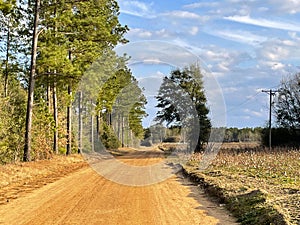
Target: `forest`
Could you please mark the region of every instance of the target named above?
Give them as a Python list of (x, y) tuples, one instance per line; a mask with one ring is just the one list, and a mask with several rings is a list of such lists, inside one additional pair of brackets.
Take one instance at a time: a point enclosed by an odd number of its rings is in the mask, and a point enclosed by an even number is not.
[[(45, 1), (39, 0), (33, 1), (0, 1), (1, 30), (0, 51), (1, 69), (0, 96), (0, 162), (5, 163), (22, 160), (27, 161), (38, 159), (49, 158), (53, 154), (68, 154), (94, 149), (87, 144), (101, 136), (103, 146), (116, 148), (129, 143), (133, 145), (143, 133), (141, 121), (146, 114), (144, 110), (146, 100), (130, 70), (126, 65), (127, 56), (118, 57), (113, 50), (116, 45), (127, 43), (124, 35), (129, 29), (118, 22), (119, 7), (116, 1), (105, 0), (97, 1)], [(134, 105), (124, 101), (134, 96)]]

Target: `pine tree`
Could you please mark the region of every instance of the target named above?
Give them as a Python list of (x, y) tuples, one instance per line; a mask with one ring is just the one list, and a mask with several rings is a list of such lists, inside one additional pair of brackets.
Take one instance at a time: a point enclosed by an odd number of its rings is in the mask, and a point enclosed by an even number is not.
[[(142, 119), (146, 114), (145, 109), (146, 99), (138, 85), (137, 80), (132, 76), (131, 71), (126, 68), (119, 70), (111, 77), (107, 80), (100, 91), (97, 105), (97, 109), (100, 113), (102, 120), (105, 124), (106, 130), (110, 129), (115, 131), (117, 137), (121, 142), (122, 146), (133, 145), (133, 139), (141, 139), (143, 135)], [(109, 138), (109, 135), (104, 132), (102, 137)], [(106, 147), (112, 147), (107, 144)]]
[(19, 77), (22, 72), (22, 64), (20, 60), (19, 52), (18, 51), (22, 45), (20, 42), (20, 37), (18, 33), (22, 25), (20, 21), (22, 17), (22, 12), (21, 8), (17, 6), (16, 1), (6, 1), (4, 2), (0, 2), (0, 22), (1, 20), (0, 27), (1, 31), (4, 35), (0, 36), (0, 43), (2, 47), (0, 48), (1, 56), (3, 56), (3, 59), (1, 59), (3, 67), (3, 83), (4, 85), (3, 96), (7, 98), (9, 90), (10, 89), (9, 84), (13, 82), (14, 79)]
[(169, 125), (191, 128), (189, 132), (189, 137), (190, 143), (196, 141), (196, 143), (191, 145), (195, 147), (195, 151), (199, 151), (203, 150), (205, 143), (208, 141), (211, 124), (208, 115), (209, 111), (206, 105), (206, 98), (201, 74), (199, 66), (195, 65), (191, 65), (181, 70), (179, 69), (172, 71), (169, 77), (165, 77), (156, 97), (158, 103), (157, 107), (160, 109), (157, 114), (156, 120), (160, 122), (165, 122)]
[[(89, 1), (83, 0), (75, 1), (53, 0), (48, 1), (38, 0), (28, 2), (21, 0), (0, 1), (1, 31), (7, 35), (1, 37), (1, 56), (0, 60), (2, 64), (1, 75), (1, 95), (7, 97), (0, 102), (5, 102), (11, 99), (23, 96), (23, 100), (27, 100), (25, 95), (15, 95), (17, 90), (24, 94), (23, 88), (28, 90), (27, 115), (25, 142), (21, 134), (19, 139), (24, 145), (23, 160), (27, 161), (48, 154), (50, 147), (56, 152), (68, 143), (68, 154), (72, 151), (71, 144), (75, 141), (72, 133), (71, 108), (79, 82), (91, 64), (108, 53), (112, 56), (108, 61), (97, 62), (101, 64), (108, 64), (103, 67), (108, 70), (116, 66), (126, 64), (112, 53), (112, 49), (119, 43), (124, 43), (128, 42), (123, 36), (128, 30), (127, 26), (122, 26), (118, 21), (119, 10), (117, 2), (109, 0)], [(89, 101), (83, 96), (83, 107), (88, 107), (96, 103), (99, 90), (94, 91), (92, 85), (88, 90), (94, 99)], [(90, 74), (89, 79), (97, 84), (97, 79), (103, 79), (96, 76), (99, 71)], [(25, 117), (20, 108), (21, 121), (25, 122)], [(4, 108), (0, 114), (3, 119), (7, 112)], [(68, 118), (69, 124), (68, 128), (64, 127), (66, 118)], [(45, 151), (40, 149), (42, 144)], [(24, 132), (24, 125), (20, 131)], [(108, 73), (104, 69), (103, 74)], [(102, 82), (110, 76), (109, 74)], [(69, 113), (66, 113), (68, 107)]]
[[(35, 78), (39, 79), (36, 84), (44, 88), (47, 101), (50, 101), (49, 93), (52, 86), (53, 102), (53, 115), (55, 123), (54, 128), (55, 133), (58, 129), (56, 103), (58, 102), (56, 94), (59, 89), (64, 89), (68, 100), (65, 105), (69, 111), (66, 116), (68, 121), (66, 130), (67, 154), (70, 154), (72, 150), (71, 145), (73, 141), (72, 137), (71, 104), (74, 98), (74, 94), (78, 83), (83, 74), (92, 63), (99, 57), (105, 53), (106, 49), (111, 49), (117, 44), (126, 42), (123, 36), (128, 29), (126, 26), (121, 26), (118, 20), (118, 6), (116, 1), (110, 1), (106, 0), (100, 1), (81, 1), (69, 2), (52, 0), (52, 1), (42, 2), (39, 14), (40, 18), (37, 22), (36, 27), (39, 27), (39, 40), (37, 47), (39, 50), (39, 55), (37, 59), (37, 69)], [(30, 146), (31, 135), (28, 131), (26, 134), (26, 143), (24, 153), (24, 160), (29, 160)], [(58, 135), (54, 133), (54, 150), (57, 151), (57, 147), (55, 143)], [(30, 97), (34, 90), (31, 84)], [(26, 124), (30, 127), (31, 121)], [(32, 61), (33, 63), (35, 59), (34, 56)], [(29, 112), (32, 112), (29, 106)], [(63, 91), (58, 92), (63, 94)]]

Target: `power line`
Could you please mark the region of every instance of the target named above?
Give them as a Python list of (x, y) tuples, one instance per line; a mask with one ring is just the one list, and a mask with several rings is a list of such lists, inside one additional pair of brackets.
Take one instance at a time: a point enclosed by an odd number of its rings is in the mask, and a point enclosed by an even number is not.
[(259, 93), (258, 91), (256, 94), (249, 97), (244, 101), (239, 104), (232, 107), (227, 110), (226, 109), (226, 113), (233, 111), (237, 109), (240, 109), (240, 105), (241, 106), (247, 103), (255, 98)]
[[(240, 107), (246, 104), (251, 101), (262, 92), (259, 91), (260, 90), (262, 89), (255, 89), (257, 90), (256, 94), (254, 94), (249, 97), (247, 97), (247, 99), (241, 102), (237, 105), (235, 105), (227, 109), (226, 109), (224, 113), (226, 113), (226, 114), (230, 112), (234, 111), (238, 109), (240, 109)], [(279, 89), (278, 90), (274, 90), (272, 89), (278, 88), (280, 88), (281, 84), (270, 87), (271, 90), (275, 92), (278, 92)], [(222, 113), (218, 114), (215, 115), (214, 113), (215, 116), (220, 116), (224, 114)], [(261, 91), (264, 92), (265, 92), (269, 93), (269, 89), (268, 91), (264, 90)]]
[[(235, 105), (226, 110), (226, 113), (233, 111), (237, 109), (240, 109), (240, 105), (241, 106), (253, 100), (256, 96), (260, 94), (261, 92), (260, 93), (257, 89), (257, 93), (249, 97), (247, 97), (247, 99), (237, 105)], [(277, 88), (281, 87), (279, 86), (281, 85), (278, 85), (270, 87), (270, 89)]]

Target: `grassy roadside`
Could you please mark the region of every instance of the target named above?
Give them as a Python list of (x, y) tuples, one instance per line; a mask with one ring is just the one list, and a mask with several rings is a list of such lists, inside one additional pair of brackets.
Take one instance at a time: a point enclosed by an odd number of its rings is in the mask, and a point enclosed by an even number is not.
[(289, 151), (286, 149), (276, 149), (271, 152), (262, 149), (256, 148), (251, 150), (231, 149), (225, 149), (221, 150), (216, 158), (206, 171), (198, 171), (198, 165), (202, 155), (195, 155), (193, 159), (184, 166), (184, 173), (189, 176), (192, 180), (200, 184), (209, 194), (218, 198), (238, 219), (241, 224), (254, 225), (260, 225), (270, 224), (283, 225), (287, 224), (300, 225), (300, 151)]

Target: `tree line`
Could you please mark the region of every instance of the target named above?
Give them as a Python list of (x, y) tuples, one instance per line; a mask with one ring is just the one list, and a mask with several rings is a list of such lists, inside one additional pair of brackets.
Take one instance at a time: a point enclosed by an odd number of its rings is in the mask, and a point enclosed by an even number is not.
[[(222, 128), (211, 127), (209, 131), (214, 130), (214, 134), (220, 134), (220, 140), (223, 142), (254, 142), (261, 143), (266, 132), (266, 128), (260, 127), (251, 128), (221, 127)], [(145, 129), (145, 134), (143, 143), (144, 145), (157, 144), (163, 142), (183, 142), (187, 141), (187, 139), (184, 132), (182, 132), (181, 127), (175, 126), (167, 127), (160, 124), (155, 124), (150, 127)]]
[[(117, 2), (113, 0), (78, 0), (74, 1), (56, 0), (45, 1), (41, 0), (1, 0), (0, 5), (1, 36), (0, 45), (1, 78), (0, 83), (0, 162), (4, 163), (21, 160), (28, 161), (61, 153), (69, 155), (73, 152), (81, 152), (84, 148), (85, 139), (95, 139), (102, 137), (105, 147), (115, 147), (110, 140), (117, 136), (121, 142), (116, 145), (130, 145), (128, 134), (138, 138), (142, 135), (141, 118), (146, 115), (144, 108), (146, 101), (131, 72), (126, 66), (127, 56), (119, 57), (114, 53), (113, 48), (118, 44), (123, 44), (129, 42), (123, 37), (129, 29), (118, 21), (119, 9)], [(128, 90), (128, 86), (133, 87), (136, 101), (128, 108), (122, 99), (128, 99), (132, 93)], [(90, 151), (94, 149), (94, 145), (89, 147)], [(89, 80), (85, 84), (82, 79)]]
[[(195, 65), (191, 65), (181, 70), (179, 69), (172, 71), (170, 75), (165, 77), (157, 95), (158, 105), (159, 110), (156, 119), (158, 123), (145, 130), (144, 145), (149, 145), (162, 142), (183, 142), (194, 139), (198, 139), (196, 151), (200, 151), (209, 140), (209, 134), (213, 131), (215, 136), (213, 141), (222, 142), (257, 142), (265, 146), (269, 145), (269, 127), (243, 128), (234, 128), (220, 127), (222, 128), (211, 127), (210, 120), (208, 116), (209, 111), (206, 105), (206, 101), (200, 68)], [(299, 147), (300, 143), (300, 72), (285, 78), (281, 82), (280, 87), (274, 99), (272, 112), (276, 119), (272, 129), (272, 146), (286, 146)], [(199, 124), (199, 135), (195, 136), (189, 136), (197, 123)], [(190, 106), (194, 106), (197, 111), (194, 115), (190, 110)], [(183, 96), (188, 95), (192, 102), (188, 102)], [(197, 117), (196, 122), (190, 119)], [(187, 124), (190, 129), (183, 128)], [(179, 90), (184, 90), (184, 93)]]

